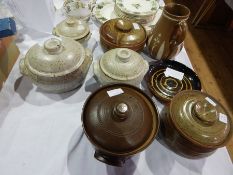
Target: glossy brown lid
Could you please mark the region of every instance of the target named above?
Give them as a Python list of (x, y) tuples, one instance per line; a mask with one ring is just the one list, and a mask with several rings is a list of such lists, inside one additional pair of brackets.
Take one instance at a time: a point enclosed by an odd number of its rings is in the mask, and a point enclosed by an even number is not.
[(85, 132), (91, 142), (99, 149), (103, 150), (107, 153), (120, 156), (132, 154), (136, 153), (141, 151), (151, 143), (156, 135), (159, 126), (158, 113), (156, 108), (151, 100), (139, 89), (133, 86), (124, 84), (116, 84), (102, 87), (91, 95), (87, 100), (84, 106), (83, 111), (82, 119)]
[(232, 122), (227, 112), (219, 102), (209, 95), (205, 93), (198, 91), (183, 91), (179, 93), (172, 99), (170, 107), (170, 114), (172, 121), (179, 132), (189, 140), (196, 144), (206, 147), (215, 148), (220, 147), (225, 145), (226, 141), (228, 141), (231, 136), (232, 132)]
[(146, 39), (146, 32), (143, 27), (139, 24), (135, 22), (132, 22), (129, 20), (117, 18), (118, 19), (112, 19), (107, 21), (101, 26), (100, 31), (100, 35), (104, 40), (106, 42), (112, 43), (118, 46), (119, 47), (126, 47), (129, 45), (139, 45), (145, 43)]

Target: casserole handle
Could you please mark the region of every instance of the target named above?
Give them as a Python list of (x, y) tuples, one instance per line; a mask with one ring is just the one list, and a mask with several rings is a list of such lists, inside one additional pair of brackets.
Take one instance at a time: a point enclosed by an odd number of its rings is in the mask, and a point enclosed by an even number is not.
[(24, 75), (28, 75), (28, 71), (25, 65), (25, 59), (23, 59), (25, 58), (21, 59), (19, 63), (20, 73)]

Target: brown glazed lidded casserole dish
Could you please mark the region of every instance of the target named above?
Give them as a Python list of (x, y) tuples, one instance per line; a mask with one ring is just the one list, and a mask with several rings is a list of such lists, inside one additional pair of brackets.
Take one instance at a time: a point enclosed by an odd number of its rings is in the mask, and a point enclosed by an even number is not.
[(82, 116), (83, 127), (86, 135), (95, 148), (95, 158), (105, 163), (116, 166), (122, 166), (127, 158), (135, 154), (144, 150), (154, 139), (157, 133), (159, 126), (158, 112), (151, 99), (139, 89), (133, 86), (125, 84), (112, 84), (101, 88), (92, 94), (90, 96), (84, 104)]
[(191, 90), (187, 90), (179, 93), (172, 99), (169, 108), (165, 108), (163, 111), (161, 128), (162, 134), (166, 142), (173, 150), (182, 155), (191, 158), (198, 158), (207, 156), (214, 152), (217, 148), (225, 146), (230, 139), (232, 135), (232, 121), (229, 115), (220, 103), (208, 94), (198, 91)]
[(131, 49), (135, 51), (139, 51), (143, 50), (147, 37), (146, 32), (142, 25), (138, 23), (125, 19), (118, 18), (116, 19), (112, 19), (107, 21), (103, 24), (102, 25), (100, 29), (100, 41), (103, 47), (108, 50), (110, 49), (117, 48), (127, 48)]

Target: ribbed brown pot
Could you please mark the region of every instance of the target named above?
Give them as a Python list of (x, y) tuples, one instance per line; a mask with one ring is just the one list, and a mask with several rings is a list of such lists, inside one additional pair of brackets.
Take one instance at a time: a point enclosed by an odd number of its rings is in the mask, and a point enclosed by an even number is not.
[(158, 22), (155, 26), (151, 35), (149, 36), (147, 44), (148, 49), (150, 54), (153, 59), (170, 59), (172, 58), (180, 52), (183, 46), (183, 42), (185, 38), (187, 28), (186, 21), (189, 17), (190, 11), (186, 6), (180, 4), (170, 3), (164, 6), (163, 12)]
[(225, 146), (232, 136), (232, 121), (228, 114), (222, 106), (212, 97), (207, 94), (203, 93), (199, 91), (192, 91), (183, 91), (176, 95), (172, 100), (169, 106), (167, 106), (162, 110), (161, 115), (162, 116), (160, 132), (163, 139), (168, 146), (175, 152), (185, 157), (190, 158), (200, 158), (205, 157), (210, 155), (218, 148)]

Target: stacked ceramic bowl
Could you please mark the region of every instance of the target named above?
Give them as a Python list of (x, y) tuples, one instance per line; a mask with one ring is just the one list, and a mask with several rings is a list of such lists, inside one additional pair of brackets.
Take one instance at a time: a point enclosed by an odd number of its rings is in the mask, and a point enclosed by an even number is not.
[(118, 16), (121, 18), (132, 20), (141, 24), (146, 24), (150, 23), (154, 20), (156, 13), (159, 8), (159, 5), (156, 0), (116, 0), (114, 9), (117, 16)]

